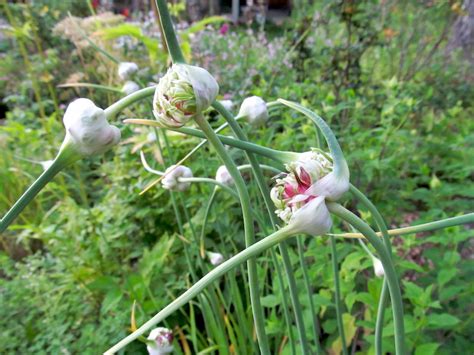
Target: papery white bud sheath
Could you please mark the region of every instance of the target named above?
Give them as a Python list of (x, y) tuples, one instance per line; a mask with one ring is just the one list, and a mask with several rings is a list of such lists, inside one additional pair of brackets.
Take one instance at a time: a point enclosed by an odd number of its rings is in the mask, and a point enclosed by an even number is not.
[(224, 108), (229, 111), (231, 111), (233, 109), (234, 105), (235, 104), (231, 101), (233, 100), (221, 100), (219, 101)]
[(119, 64), (118, 71), (118, 76), (123, 80), (127, 80), (131, 78), (138, 70), (138, 66), (136, 63), (130, 62), (123, 62)]
[(326, 234), (330, 229), (332, 225), (332, 220), (329, 212), (326, 206), (324, 196), (318, 196), (307, 203), (293, 213), (289, 221), (288, 225), (294, 233), (303, 233), (314, 236)]
[(202, 68), (184, 64), (174, 64), (160, 80), (156, 88), (153, 103), (153, 113), (157, 121), (165, 127), (180, 127), (208, 108), (213, 103), (217, 96), (219, 88), (218, 84), (208, 71)]
[(192, 171), (188, 167), (180, 165), (179, 166), (173, 165), (166, 169), (165, 173), (165, 177), (161, 180), (162, 187), (169, 190), (178, 191), (184, 191), (188, 189), (190, 185), (190, 182), (180, 182), (178, 178), (188, 178), (193, 177)]
[(172, 343), (174, 338), (171, 330), (163, 327), (159, 327), (152, 330), (147, 338), (155, 343), (147, 345), (147, 348), (149, 355), (159, 355), (168, 354), (173, 352), (173, 347)]
[(384, 268), (382, 263), (378, 258), (374, 257), (372, 257), (373, 266), (374, 268), (374, 272), (377, 277), (382, 277), (385, 275)]
[(44, 161), (40, 161), (39, 163), (42, 167), (44, 171), (45, 170), (49, 169), (49, 168), (54, 162), (54, 160), (48, 160)]
[(238, 117), (242, 117), (246, 119), (250, 124), (256, 126), (264, 124), (268, 119), (268, 112), (267, 107), (265, 101), (261, 98), (257, 96), (253, 96), (245, 99), (242, 104), (238, 113)]
[(109, 124), (103, 110), (95, 105), (90, 99), (81, 98), (74, 101), (68, 106), (63, 118), (63, 120), (66, 130), (66, 136), (61, 149), (71, 145), (81, 156), (89, 156), (102, 154), (120, 141), (120, 130), (116, 127)]
[(229, 186), (233, 185), (234, 181), (227, 168), (225, 168), (227, 167), (223, 165), (219, 167), (216, 172), (215, 180), (225, 185)]
[(207, 252), (207, 255), (211, 264), (214, 266), (216, 266), (222, 263), (225, 259), (223, 255), (219, 253), (209, 252)]
[(132, 81), (127, 81), (122, 88), (122, 92), (126, 94), (127, 95), (129, 95), (139, 90), (140, 88), (140, 87), (136, 82)]
[(343, 194), (349, 190), (350, 183), (348, 175), (341, 176), (337, 176), (334, 172), (331, 172), (325, 176), (317, 181), (309, 188), (308, 193), (312, 195), (319, 196), (325, 196), (327, 200), (332, 201), (337, 201)]

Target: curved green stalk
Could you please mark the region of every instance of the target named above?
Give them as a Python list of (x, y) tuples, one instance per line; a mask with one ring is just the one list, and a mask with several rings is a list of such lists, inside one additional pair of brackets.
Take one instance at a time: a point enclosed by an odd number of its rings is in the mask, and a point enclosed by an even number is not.
[(105, 354), (113, 354), (121, 349), (134, 340), (145, 333), (157, 324), (165, 319), (176, 310), (180, 308), (203, 291), (206, 287), (228, 272), (244, 262), (256, 256), (292, 236), (293, 232), (289, 227), (285, 227), (255, 243), (213, 269), (181, 295), (163, 309), (134, 332), (105, 352)]
[(81, 157), (72, 149), (67, 146), (65, 146), (58, 154), (51, 165), (36, 179), (8, 211), (0, 221), (0, 233), (6, 230), (13, 221), (34, 198), (57, 174), (67, 166), (80, 159)]
[(339, 270), (335, 238), (330, 236), (331, 243), (332, 265), (334, 277), (335, 295), (335, 303), (337, 324), (338, 328), (339, 334), (341, 338), (342, 353), (346, 355), (348, 354), (343, 321), (342, 314), (341, 294), (340, 290), (339, 275)]
[[(385, 246), (390, 256), (392, 256), (391, 244), (385, 221), (375, 205), (359, 190), (351, 184), (350, 187), (350, 192), (362, 203), (366, 206), (371, 213), (383, 237)], [(383, 283), (378, 305), (375, 332), (375, 342), (376, 354), (380, 355), (383, 354), (383, 335), (384, 313), (388, 298), (388, 285), (386, 277), (384, 276)]]
[(81, 87), (98, 89), (101, 90), (114, 92), (118, 93), (123, 94), (123, 91), (121, 89), (109, 86), (102, 85), (98, 84), (88, 83), (71, 83), (69, 84), (61, 84), (56, 86), (59, 88), (81, 88)]
[(152, 85), (152, 87), (143, 88), (121, 99), (110, 106), (104, 110), (107, 118), (110, 120), (114, 119), (117, 114), (129, 106), (136, 102), (146, 98), (153, 95), (156, 87)]
[[(247, 248), (255, 242), (253, 220), (248, 192), (244, 181), (235, 164), (226, 151), (223, 145), (209, 124), (202, 115), (198, 115), (195, 119), (195, 121), (219, 155), (226, 167), (233, 180), (241, 201), (244, 224), (245, 243)], [(265, 328), (263, 310), (260, 303), (260, 298), (257, 269), (256, 260), (250, 259), (247, 264), (248, 268), (250, 292), (252, 308), (257, 336), (261, 352), (264, 354), (270, 354), (267, 337), (265, 332)]]
[(326, 123), (321, 117), (310, 110), (304, 107), (299, 104), (282, 99), (278, 99), (278, 103), (279, 102), (302, 113), (312, 120), (318, 127), (324, 136), (327, 142), (334, 164), (333, 170), (336, 176), (348, 175), (349, 173), (348, 167), (345, 159), (341, 149), (334, 134), (330, 128)]
[(354, 214), (346, 209), (342, 206), (336, 203), (332, 203), (328, 202), (327, 204), (329, 211), (350, 224), (360, 231), (375, 248), (379, 256), (384, 268), (387, 281), (392, 302), (392, 307), (395, 330), (395, 342), (396, 354), (401, 355), (406, 355), (405, 344), (405, 339), (403, 315), (403, 306), (400, 288), (397, 276), (392, 262), (391, 257), (384, 244), (377, 236), (375, 232), (367, 224)]
[(205, 232), (208, 220), (208, 217), (210, 213), (210, 210), (216, 197), (218, 191), (218, 187), (216, 186), (213, 190), (213, 191), (210, 197), (206, 206), (203, 222), (201, 231), (199, 247), (201, 257), (204, 258), (205, 254), (205, 244), (204, 242)]
[[(419, 233), (437, 230), (465, 224), (474, 223), (474, 213), (469, 213), (464, 215), (453, 217), (448, 218), (436, 221), (408, 227), (399, 228), (388, 230), (388, 236), (394, 236)], [(364, 238), (364, 235), (360, 233), (341, 233), (339, 234), (328, 234), (336, 237), (351, 238)], [(382, 236), (382, 233), (377, 233), (377, 236)]]
[(164, 35), (167, 47), (173, 63), (185, 63), (185, 60), (181, 50), (176, 36), (171, 18), (165, 0), (155, 0), (160, 20), (162, 31)]
[[(303, 314), (298, 297), (298, 292), (289, 254), (286, 243), (281, 243), (279, 247), (288, 281), (291, 299), (294, 310), (297, 327), (302, 348), (303, 353), (309, 353), (310, 351), (305, 331)], [(272, 209), (273, 204), (270, 198), (270, 192), (266, 183), (257, 158), (251, 153), (246, 152), (246, 156), (249, 161), (258, 186), (265, 204), (274, 229), (278, 223)], [(232, 114), (219, 102), (214, 102), (212, 106), (223, 116), (239, 140), (243, 141), (247, 141), (247, 137), (240, 127)]]
[[(281, 163), (285, 163), (285, 162), (298, 159), (299, 153), (284, 151), (280, 151), (262, 146), (252, 143), (240, 140), (235, 138), (222, 135), (217, 135), (218, 138), (223, 144), (261, 155)], [(162, 127), (156, 120), (136, 119), (126, 119), (122, 122), (130, 124), (138, 124), (161, 128), (187, 135), (196, 137), (206, 139), (205, 134), (199, 130), (187, 127), (176, 128)]]
[(215, 185), (221, 188), (237, 198), (239, 198), (239, 197), (233, 189), (226, 185), (214, 179), (210, 178), (191, 177), (189, 178), (178, 178), (178, 181), (181, 182), (202, 183), (207, 183)]

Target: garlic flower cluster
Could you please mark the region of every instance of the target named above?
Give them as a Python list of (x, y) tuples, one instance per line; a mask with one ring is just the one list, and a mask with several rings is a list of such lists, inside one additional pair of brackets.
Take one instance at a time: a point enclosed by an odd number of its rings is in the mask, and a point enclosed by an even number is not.
[(334, 201), (340, 198), (349, 188), (349, 176), (336, 176), (333, 171), (333, 164), (330, 156), (317, 150), (301, 153), (297, 160), (286, 165), (287, 173), (283, 173), (277, 177), (275, 186), (271, 189), (271, 198), (277, 208), (275, 212), (285, 223), (295, 228), (295, 232), (316, 235), (324, 234), (328, 232), (332, 224), (331, 218), (325, 203), (326, 200)]

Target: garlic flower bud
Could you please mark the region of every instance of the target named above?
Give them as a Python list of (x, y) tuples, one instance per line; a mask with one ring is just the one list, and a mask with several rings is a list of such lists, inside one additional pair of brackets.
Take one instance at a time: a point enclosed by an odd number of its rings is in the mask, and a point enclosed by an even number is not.
[(374, 272), (377, 277), (382, 277), (385, 275), (384, 268), (382, 263), (378, 258), (374, 257), (372, 257), (373, 266), (374, 268)]
[(122, 62), (119, 64), (118, 71), (118, 76), (123, 80), (127, 80), (129, 79), (138, 71), (138, 67), (136, 63), (130, 62)]
[(199, 67), (183, 64), (174, 64), (168, 71), (165, 76), (161, 78), (156, 88), (153, 103), (153, 113), (157, 121), (166, 127), (181, 127), (210, 106), (217, 96), (219, 87), (214, 78), (204, 69)]
[(233, 185), (234, 181), (227, 168), (225, 168), (227, 167), (223, 165), (219, 167), (216, 172), (215, 180), (225, 185), (229, 186)]
[(138, 84), (136, 82), (132, 81), (127, 81), (122, 88), (122, 92), (126, 94), (127, 95), (129, 95), (139, 90), (140, 88)]
[(286, 164), (287, 173), (280, 174), (276, 180), (276, 184), (271, 191), (271, 198), (275, 205), (277, 215), (297, 232), (317, 235), (326, 233), (332, 225), (331, 217), (325, 203), (326, 200), (337, 200), (349, 187), (349, 176), (336, 176), (333, 171), (333, 164), (330, 156), (316, 150), (300, 154), (297, 160)]
[(174, 338), (171, 330), (167, 328), (159, 327), (152, 330), (147, 338), (149, 340), (153, 342), (153, 344), (148, 344), (147, 348), (149, 355), (159, 355), (168, 354), (173, 352), (173, 347), (172, 343)]
[(219, 253), (209, 252), (207, 252), (207, 255), (211, 264), (214, 266), (216, 266), (222, 263), (225, 259), (223, 255)]
[(229, 111), (231, 111), (233, 109), (234, 105), (233, 101), (231, 100), (221, 100), (219, 101), (224, 108)]
[(71, 147), (82, 156), (90, 156), (102, 154), (120, 141), (120, 130), (116, 127), (109, 124), (103, 110), (95, 105), (91, 100), (83, 98), (75, 100), (68, 106), (64, 115), (63, 120), (66, 130), (66, 136), (60, 150)]
[(161, 182), (162, 186), (167, 190), (180, 191), (184, 191), (188, 189), (190, 185), (190, 182), (183, 182), (179, 181), (179, 178), (188, 178), (193, 177), (192, 171), (187, 167), (181, 165), (175, 166), (177, 165), (173, 165), (167, 168), (165, 172), (165, 176)]
[(263, 125), (268, 119), (268, 112), (267, 107), (265, 101), (261, 98), (257, 96), (253, 96), (245, 99), (242, 104), (238, 113), (238, 117), (242, 117), (246, 119), (251, 125), (256, 126)]

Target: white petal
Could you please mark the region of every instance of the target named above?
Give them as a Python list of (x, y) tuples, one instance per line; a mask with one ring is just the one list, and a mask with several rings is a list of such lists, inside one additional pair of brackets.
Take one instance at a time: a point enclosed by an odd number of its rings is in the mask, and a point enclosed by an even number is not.
[(295, 212), (293, 214), (289, 222), (289, 225), (295, 233), (303, 233), (315, 236), (324, 234), (328, 232), (332, 225), (331, 217), (325, 203), (325, 199), (324, 196), (319, 196), (306, 204)]
[(335, 201), (339, 199), (343, 194), (349, 190), (349, 176), (341, 176), (337, 177), (333, 171), (319, 180), (310, 187), (305, 193), (310, 194), (316, 196), (324, 196), (330, 201)]

